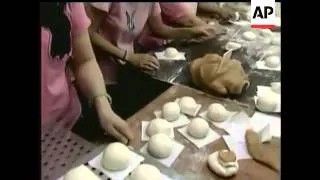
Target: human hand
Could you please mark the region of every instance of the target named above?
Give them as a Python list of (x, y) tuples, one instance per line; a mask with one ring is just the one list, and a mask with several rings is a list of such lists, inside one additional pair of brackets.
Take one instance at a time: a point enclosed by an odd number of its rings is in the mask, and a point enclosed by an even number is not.
[(153, 56), (149, 54), (130, 53), (129, 53), (128, 52), (127, 60), (131, 63), (137, 67), (141, 68), (145, 70), (151, 70), (151, 71), (159, 69), (160, 64), (159, 63), (157, 59)]
[(226, 32), (226, 29), (219, 25), (220, 24), (216, 24), (214, 25), (209, 25), (197, 26), (193, 27), (193, 29), (195, 36), (194, 38), (190, 40), (190, 42), (194, 42), (199, 43), (209, 39), (213, 38), (217, 35), (222, 34)]
[(228, 8), (221, 8), (218, 13), (218, 14), (221, 20), (222, 19), (223, 21), (227, 21), (236, 19), (236, 12)]
[(125, 144), (130, 144), (132, 141), (133, 137), (133, 133), (126, 121), (122, 119), (116, 114), (112, 110), (108, 101), (104, 96), (102, 96), (95, 99), (95, 104), (100, 123), (102, 127), (105, 131), (105, 134), (113, 137), (117, 140)]

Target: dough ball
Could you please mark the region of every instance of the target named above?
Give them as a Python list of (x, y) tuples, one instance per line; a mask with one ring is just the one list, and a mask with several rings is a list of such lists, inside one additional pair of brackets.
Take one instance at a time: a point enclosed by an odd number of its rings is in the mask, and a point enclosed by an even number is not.
[[(221, 151), (217, 151), (211, 154), (208, 158), (208, 164), (210, 169), (218, 175), (222, 177), (230, 177), (234, 175), (238, 172), (239, 166), (238, 162), (235, 160), (236, 161), (230, 160), (234, 157), (230, 157), (232, 153), (229, 153), (231, 152), (227, 150), (223, 150)], [(224, 157), (220, 158), (222, 153)], [(228, 162), (223, 162), (223, 160), (225, 160)]]
[(270, 44), (271, 42), (271, 38), (267, 37), (265, 37), (264, 39), (263, 37), (262, 43), (265, 44)]
[(173, 128), (172, 124), (167, 121), (167, 120), (159, 118), (154, 118), (149, 124), (147, 128), (147, 132), (146, 132), (149, 137), (150, 137), (158, 133), (163, 133), (169, 136), (170, 136), (171, 133)]
[(273, 93), (274, 92), (267, 92), (267, 91), (265, 92), (260, 94), (257, 98), (256, 105), (259, 110), (266, 112), (271, 112), (275, 111), (275, 110), (277, 106), (277, 102), (276, 98)]
[(84, 180), (82, 179), (89, 180), (100, 180), (90, 169), (83, 165), (78, 166), (68, 171), (65, 175), (63, 179), (64, 180)]
[(273, 32), (269, 29), (262, 29), (261, 31), (261, 35), (265, 37), (269, 37), (273, 36)]
[(166, 48), (165, 52), (165, 56), (168, 57), (173, 58), (177, 56), (178, 54), (178, 53), (177, 49), (176, 49), (172, 47), (167, 47), (169, 48)]
[(251, 31), (247, 31), (243, 33), (243, 36), (245, 40), (252, 41), (256, 39), (256, 35), (252, 32)]
[(207, 24), (211, 25), (215, 25), (215, 22), (211, 21)]
[(182, 97), (179, 102), (179, 107), (180, 105), (181, 112), (188, 113), (194, 112), (197, 107), (196, 101), (191, 97), (187, 96), (183, 97)]
[(162, 159), (165, 158), (169, 157), (172, 151), (173, 145), (173, 141), (166, 134), (162, 133), (158, 133), (158, 134), (153, 135), (150, 139), (148, 143), (148, 147), (147, 148), (149, 153), (154, 157)]
[(187, 130), (188, 134), (195, 138), (202, 139), (206, 137), (209, 131), (209, 126), (208, 122), (201, 118), (194, 118), (188, 126)]
[(281, 83), (279, 82), (275, 82), (271, 83), (271, 90), (276, 93), (280, 94), (281, 92)]
[(225, 107), (220, 104), (216, 103), (214, 103), (210, 105), (208, 109), (207, 115), (210, 120), (217, 122), (222, 122), (226, 120), (227, 120), (227, 119), (229, 115), (229, 111), (226, 110)]
[(241, 48), (242, 47), (241, 44), (234, 42), (228, 42), (226, 45), (226, 50), (236, 50)]
[(276, 37), (272, 38), (272, 44), (275, 45), (280, 45), (281, 43), (281, 41), (279, 37)]
[(130, 180), (161, 180), (161, 173), (155, 166), (147, 164), (142, 164), (140, 165), (132, 171), (130, 176)]
[(279, 67), (281, 63), (280, 61), (280, 57), (278, 56), (270, 56), (268, 57), (267, 57), (265, 61), (265, 65), (271, 68), (275, 68)]
[(168, 121), (174, 121), (178, 119), (180, 115), (180, 107), (178, 103), (174, 102), (170, 102), (165, 104), (164, 105), (162, 109), (162, 114), (163, 118), (167, 120)]
[(109, 144), (106, 148), (103, 153), (102, 161), (101, 163), (103, 167), (104, 168), (111, 171), (120, 171), (125, 169), (128, 167), (131, 154), (130, 149), (129, 151), (128, 147), (123, 144), (118, 142), (114, 142), (114, 143)]

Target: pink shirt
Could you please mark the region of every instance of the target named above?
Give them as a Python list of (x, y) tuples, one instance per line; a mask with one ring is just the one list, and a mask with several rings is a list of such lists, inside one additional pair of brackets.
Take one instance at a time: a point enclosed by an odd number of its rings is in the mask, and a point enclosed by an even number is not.
[[(67, 124), (73, 124), (80, 114), (81, 108), (79, 100), (76, 91), (71, 83), (71, 79), (66, 73), (66, 63), (68, 59), (72, 54), (72, 50), (67, 55), (66, 53), (62, 58), (58, 60), (59, 57), (51, 57), (50, 52), (51, 43), (52, 35), (49, 29), (41, 26), (41, 120), (42, 126), (50, 123), (56, 121), (60, 121)], [(88, 29), (90, 22), (85, 12), (84, 7), (82, 3), (67, 3), (65, 13), (69, 19), (71, 23), (71, 27), (70, 38), (72, 38), (72, 35), (82, 32)]]
[[(150, 16), (155, 16), (160, 15), (161, 11), (158, 3), (150, 3), (144, 2), (140, 3), (124, 2), (117, 3), (89, 3), (94, 7), (98, 9), (107, 13), (106, 17), (101, 25), (100, 29), (104, 36), (108, 40), (119, 48), (125, 50), (134, 52), (133, 44), (135, 39), (139, 36), (143, 29), (147, 21)], [(105, 80), (107, 84), (114, 83), (116, 80), (116, 76), (117, 64), (115, 60), (109, 56), (110, 57), (106, 57), (105, 53), (98, 53), (96, 54), (98, 61), (99, 59), (99, 64), (104, 75)]]
[[(190, 14), (196, 15), (197, 9), (197, 2), (180, 2), (172, 3), (174, 2), (169, 2), (167, 3), (158, 3), (160, 4), (162, 19), (164, 23), (168, 25), (173, 24), (180, 18)], [(159, 38), (154, 36), (148, 26), (146, 26), (141, 36), (138, 41), (138, 43), (144, 46), (149, 47), (155, 47), (163, 45), (166, 43), (166, 40)]]

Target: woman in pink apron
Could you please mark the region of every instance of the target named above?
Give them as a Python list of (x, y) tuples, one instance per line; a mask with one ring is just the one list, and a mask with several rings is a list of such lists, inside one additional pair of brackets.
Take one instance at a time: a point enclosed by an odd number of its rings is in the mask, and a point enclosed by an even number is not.
[[(127, 123), (114, 113), (110, 106), (102, 74), (98, 65), (92, 49), (88, 32), (88, 28), (90, 25), (90, 21), (86, 15), (84, 7), (82, 3), (51, 3), (43, 2), (40, 4), (41, 34), (41, 120), (42, 128), (55, 124), (63, 128), (71, 128), (81, 116), (81, 104), (76, 90), (70, 79), (70, 77), (66, 71), (66, 62), (71, 65), (75, 78), (75, 82), (95, 111), (102, 127), (106, 133), (127, 144), (132, 138), (132, 134)], [(89, 119), (93, 122), (95, 119)]]

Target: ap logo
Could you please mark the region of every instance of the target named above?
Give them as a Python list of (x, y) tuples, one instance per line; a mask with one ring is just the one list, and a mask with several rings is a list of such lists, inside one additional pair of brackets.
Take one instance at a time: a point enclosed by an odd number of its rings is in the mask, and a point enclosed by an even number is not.
[(275, 27), (275, 0), (251, 0), (251, 27), (254, 28), (270, 28), (270, 29)]

